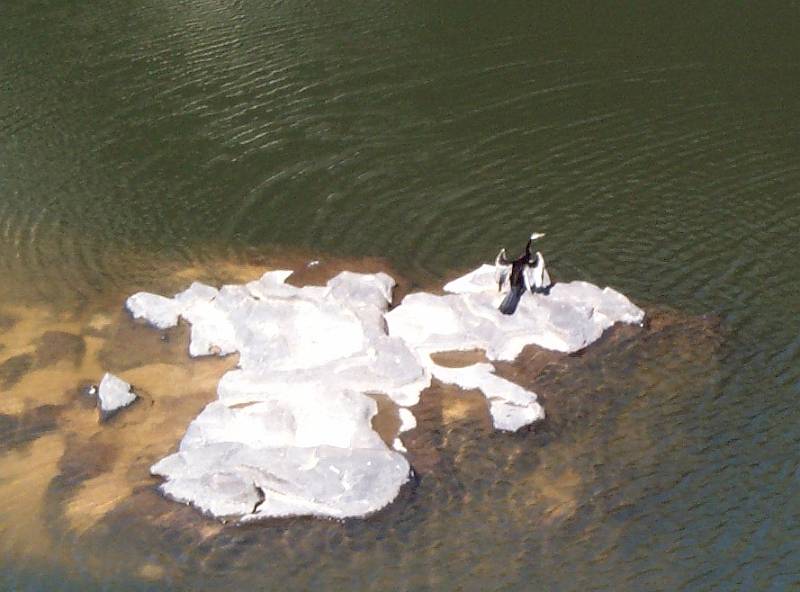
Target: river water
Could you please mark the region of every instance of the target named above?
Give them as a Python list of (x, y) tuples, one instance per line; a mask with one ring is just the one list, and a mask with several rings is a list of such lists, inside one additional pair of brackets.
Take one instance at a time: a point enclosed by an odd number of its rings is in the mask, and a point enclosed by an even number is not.
[[(355, 2), (112, 0), (102, 6), (43, 0), (0, 5), (0, 314), (0, 364), (49, 330), (81, 332), (99, 313), (117, 314), (125, 294), (163, 284), (167, 275), (188, 284), (194, 271), (244, 265), (258, 254), (354, 261), (380, 256), (414, 285), (429, 285), (493, 257), (501, 245), (516, 250), (532, 230), (548, 232), (541, 245), (555, 279), (582, 279), (613, 286), (649, 310), (667, 310), (673, 328), (604, 345), (603, 356), (566, 362), (541, 379), (549, 415), (559, 418), (559, 393), (573, 396), (560, 424), (513, 435), (490, 434), (456, 406), (429, 412), (432, 429), (417, 439), (421, 480), (387, 510), (365, 521), (338, 523), (295, 519), (236, 530), (183, 513), (168, 523), (142, 525), (148, 503), (163, 513), (175, 505), (156, 499), (144, 468), (117, 497), (128, 499), (110, 513), (70, 496), (113, 464), (90, 451), (113, 436), (93, 425), (84, 442), (74, 401), (37, 392), (74, 386), (75, 373), (36, 375), (34, 356), (0, 368), (0, 486), (7, 493), (0, 515), (0, 589), (213, 589), (526, 590), (782, 590), (800, 586), (800, 412), (795, 404), (800, 392), (800, 109), (798, 11), (789, 3), (780, 10), (738, 3), (656, 3), (635, 7), (622, 3)], [(69, 483), (70, 467), (91, 458), (92, 472)]]

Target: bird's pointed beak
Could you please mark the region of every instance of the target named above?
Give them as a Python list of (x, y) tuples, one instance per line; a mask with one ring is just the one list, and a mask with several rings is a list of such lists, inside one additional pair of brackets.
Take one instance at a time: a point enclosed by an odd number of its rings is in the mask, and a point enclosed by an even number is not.
[(529, 236), (531, 240), (535, 240), (541, 238), (545, 236), (545, 233), (533, 233)]

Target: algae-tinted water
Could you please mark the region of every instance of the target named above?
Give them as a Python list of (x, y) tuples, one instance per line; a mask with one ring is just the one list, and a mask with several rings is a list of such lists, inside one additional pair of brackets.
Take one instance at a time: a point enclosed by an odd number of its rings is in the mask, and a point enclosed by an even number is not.
[[(0, 312), (1, 486), (14, 493), (0, 509), (0, 588), (23, 589), (221, 588), (226, 581), (269, 589), (345, 588), (374, 589), (788, 589), (800, 581), (798, 475), (800, 352), (799, 248), (800, 206), (797, 9), (717, 3), (629, 7), (620, 3), (382, 3), (112, 2), (101, 7), (45, 0), (0, 5)], [(430, 410), (430, 429), (419, 443), (420, 484), (386, 512), (364, 522), (338, 524), (304, 520), (222, 531), (188, 513), (163, 522), (163, 532), (142, 518), (150, 503), (154, 517), (174, 510), (134, 475), (118, 481), (120, 453), (106, 439), (70, 441), (65, 426), (92, 410), (55, 388), (108, 365), (125, 365), (118, 347), (98, 359), (106, 313), (115, 328), (121, 299), (131, 289), (154, 288), (176, 271), (245, 260), (251, 248), (277, 255), (302, 250), (309, 258), (382, 256), (420, 285), (489, 259), (503, 246), (515, 251), (532, 229), (549, 233), (541, 245), (556, 278), (609, 283), (646, 307), (665, 304), (683, 315), (713, 315), (721, 325), (682, 322), (583, 362), (550, 362), (536, 387), (546, 397), (551, 426), (512, 436), (487, 433), (466, 399)], [(62, 334), (63, 359), (43, 368), (39, 356), (47, 332)], [(99, 499), (126, 499), (110, 513), (74, 501), (92, 485)]]

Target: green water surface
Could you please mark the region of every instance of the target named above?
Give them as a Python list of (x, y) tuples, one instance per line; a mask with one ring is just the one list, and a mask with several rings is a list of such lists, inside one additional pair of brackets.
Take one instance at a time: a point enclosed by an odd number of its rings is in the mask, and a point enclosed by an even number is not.
[[(615, 287), (640, 304), (720, 317), (725, 339), (712, 360), (677, 361), (681, 350), (640, 360), (658, 379), (615, 387), (601, 413), (561, 439), (583, 452), (548, 459), (547, 447), (522, 435), (484, 437), (477, 448), (467, 434), (453, 435), (454, 448), (475, 459), (423, 480), (413, 498), (366, 522), (321, 525), (301, 520), (228, 533), (211, 548), (188, 546), (180, 538), (155, 545), (170, 566), (166, 582), (146, 581), (124, 571), (98, 576), (83, 569), (84, 554), (151, 555), (152, 532), (132, 530), (124, 545), (115, 531), (66, 542), (58, 561), (9, 564), (0, 554), (0, 589), (224, 589), (228, 584), (266, 590), (788, 590), (800, 586), (800, 253), (800, 10), (788, 2), (776, 9), (771, 3), (475, 2), (321, 2), (225, 0), (112, 0), (106, 3), (4, 1), (0, 8), (0, 293), (7, 302), (46, 301), (69, 307), (160, 274), (149, 255), (191, 263), (255, 248), (311, 251), (322, 256), (383, 256), (411, 278), (439, 278), (492, 259), (501, 245), (516, 250), (532, 230), (548, 232), (541, 246), (556, 279), (582, 279)], [(566, 463), (581, 477), (577, 506), (550, 522), (524, 506), (526, 476), (545, 463)]]

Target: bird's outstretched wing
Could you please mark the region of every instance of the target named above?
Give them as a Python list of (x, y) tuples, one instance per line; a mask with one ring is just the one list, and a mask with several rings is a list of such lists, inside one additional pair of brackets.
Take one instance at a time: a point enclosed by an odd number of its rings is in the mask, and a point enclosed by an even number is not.
[(507, 259), (505, 249), (503, 248), (496, 257), (495, 262), (495, 280), (498, 285), (498, 291), (501, 291), (504, 285), (507, 281), (512, 268), (511, 263)]
[(526, 264), (524, 268), (522, 273), (524, 286), (525, 290), (533, 292), (535, 288), (535, 282), (536, 278), (537, 268)]
[(531, 290), (535, 292), (546, 292), (551, 285), (551, 281), (545, 265), (545, 261), (541, 253), (537, 252), (537, 259), (535, 267), (532, 270)]
[(542, 285), (544, 290), (548, 290), (552, 285), (552, 282), (546, 268), (544, 266), (543, 269), (543, 276)]
[(538, 293), (546, 292), (551, 285), (550, 278), (550, 274), (548, 273), (541, 253), (536, 252), (536, 264), (532, 267), (527, 267), (525, 276), (526, 286), (531, 292)]

